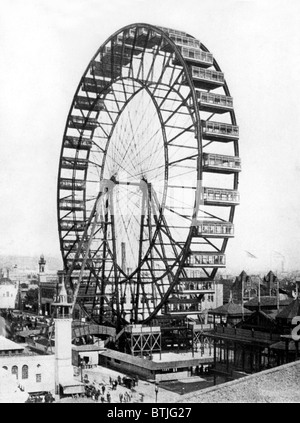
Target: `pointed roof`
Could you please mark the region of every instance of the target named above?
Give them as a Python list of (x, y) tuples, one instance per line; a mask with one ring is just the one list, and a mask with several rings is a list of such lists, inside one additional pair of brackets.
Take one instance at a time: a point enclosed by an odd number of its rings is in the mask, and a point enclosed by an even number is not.
[(275, 319), (275, 315), (273, 314), (268, 314), (261, 310), (256, 310), (249, 316), (247, 315), (243, 322), (238, 323), (237, 326), (245, 329), (250, 328), (256, 328), (259, 330), (271, 330), (269, 329), (275, 330), (277, 327), (277, 323)]
[(237, 275), (232, 286), (233, 289), (240, 289), (242, 286), (242, 282), (253, 282), (251, 277), (243, 270), (238, 277)]
[(278, 312), (277, 318), (280, 319), (292, 320), (294, 318), (292, 317), (299, 316), (300, 314), (300, 302), (299, 298), (296, 298), (287, 306), (279, 313)]
[(262, 310), (258, 310), (254, 312), (253, 313), (253, 317), (254, 315), (258, 316), (262, 316), (265, 319), (269, 321), (270, 321), (274, 322), (275, 320), (275, 314), (273, 313), (266, 313)]
[(240, 274), (240, 275), (236, 277), (240, 279), (248, 277), (247, 273), (243, 270)]
[(228, 302), (228, 303), (211, 310), (208, 311), (209, 314), (231, 316), (231, 317), (236, 316), (249, 315), (253, 313), (249, 310), (245, 308), (240, 304), (236, 304), (232, 302)]
[(59, 294), (58, 293), (59, 297), (67, 297), (67, 292), (65, 287), (64, 278), (62, 278), (62, 283), (60, 287)]
[(263, 285), (265, 289), (272, 290), (277, 289), (278, 281), (278, 279), (276, 275), (271, 271), (269, 271), (267, 275), (264, 276), (263, 281)]
[(270, 270), (267, 275), (264, 276), (264, 280), (268, 281), (273, 280), (277, 280), (277, 276)]
[(57, 298), (57, 300), (52, 304), (55, 306), (62, 306), (62, 305), (66, 306), (70, 306), (73, 304), (68, 301), (68, 296), (65, 285), (64, 278), (63, 276), (62, 278), (62, 282), (60, 286), (59, 291)]

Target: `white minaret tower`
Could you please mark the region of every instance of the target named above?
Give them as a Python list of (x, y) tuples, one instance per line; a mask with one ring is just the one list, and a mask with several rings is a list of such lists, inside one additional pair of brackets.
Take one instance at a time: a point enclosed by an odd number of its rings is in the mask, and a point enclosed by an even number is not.
[(39, 262), (39, 273), (45, 273), (45, 267), (46, 263), (43, 253), (40, 257)]
[(54, 308), (55, 336), (55, 377), (56, 393), (59, 394), (60, 386), (63, 386), (73, 380), (72, 353), (72, 321), (71, 310), (72, 304), (68, 302), (67, 294), (63, 276), (62, 278), (62, 282), (58, 296), (57, 301), (52, 304)]
[[(42, 310), (43, 309), (41, 301), (41, 292), (43, 284), (47, 282), (47, 280), (45, 272), (46, 261), (43, 254), (40, 257), (38, 264), (39, 264), (38, 281), (39, 286), (38, 295), (38, 314), (40, 314), (40, 310)], [(49, 309), (48, 312), (50, 311)]]

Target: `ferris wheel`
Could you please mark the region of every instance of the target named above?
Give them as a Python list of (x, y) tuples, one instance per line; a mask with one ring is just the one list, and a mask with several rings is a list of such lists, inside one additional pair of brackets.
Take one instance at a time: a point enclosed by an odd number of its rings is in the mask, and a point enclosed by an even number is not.
[(84, 313), (99, 324), (147, 323), (156, 316), (200, 314), (203, 295), (214, 292), (213, 281), (219, 267), (225, 267), (225, 250), (229, 238), (234, 236), (233, 220), (235, 208), (239, 203), (238, 178), (241, 167), (238, 148), (239, 131), (234, 113), (233, 104), (224, 76), (213, 56), (201, 42), (187, 33), (167, 28), (138, 23), (124, 27), (108, 38), (93, 57), (86, 69), (77, 88), (66, 123), (60, 159), (58, 183), (58, 220), (61, 250), (67, 275), (67, 283), (73, 291), (74, 312)]

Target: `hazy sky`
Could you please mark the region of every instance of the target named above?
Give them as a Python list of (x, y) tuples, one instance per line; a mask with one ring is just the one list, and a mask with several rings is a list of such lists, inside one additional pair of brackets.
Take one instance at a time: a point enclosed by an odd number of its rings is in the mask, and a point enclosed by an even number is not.
[[(224, 73), (234, 100), (236, 115), (240, 130), (240, 153), (242, 160), (242, 171), (240, 182), (241, 203), (236, 212), (235, 225), (236, 237), (228, 243), (227, 260), (229, 270), (238, 271), (244, 268), (248, 271), (269, 268), (272, 251), (276, 251), (285, 256), (286, 269), (300, 269), (300, 197), (299, 186), (300, 164), (300, 146), (298, 125), (300, 121), (300, 0), (248, 0), (184, 0), (1, 0), (0, 33), (0, 254), (41, 254), (60, 257), (56, 210), (56, 190), (59, 156), (66, 119), (77, 85), (91, 58), (102, 43), (115, 31), (129, 23), (142, 22), (183, 30), (200, 39), (214, 55)], [(257, 259), (248, 259), (245, 250), (250, 251)]]

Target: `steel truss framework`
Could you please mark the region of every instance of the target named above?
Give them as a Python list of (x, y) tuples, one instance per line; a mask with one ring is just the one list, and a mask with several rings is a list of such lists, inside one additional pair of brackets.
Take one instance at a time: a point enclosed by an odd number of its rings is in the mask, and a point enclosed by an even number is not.
[(203, 332), (203, 330), (193, 330), (193, 344), (192, 348), (193, 352), (201, 351), (202, 355), (204, 354), (206, 349), (208, 352), (209, 356), (211, 356), (213, 351), (213, 343)]
[(161, 353), (161, 331), (152, 331), (150, 326), (149, 331), (145, 332), (139, 331), (141, 332), (136, 333), (125, 331), (126, 335), (126, 343), (129, 350), (132, 355), (139, 355), (143, 357), (149, 355), (151, 358), (153, 353)]
[(111, 324), (119, 327), (128, 323), (147, 323), (160, 313), (188, 315), (201, 313), (201, 300), (205, 291), (203, 283), (213, 280), (219, 267), (225, 267), (225, 251), (229, 237), (233, 236), (233, 220), (235, 208), (239, 202), (238, 183), (240, 164), (238, 145), (238, 133), (232, 100), (224, 76), (212, 55), (202, 43), (187, 33), (146, 24), (132, 24), (121, 29), (106, 40), (89, 63), (75, 93), (68, 117), (63, 139), (58, 176), (58, 220), (61, 250), (67, 275), (67, 285), (72, 289), (74, 298), (73, 311), (78, 310), (100, 324)]

